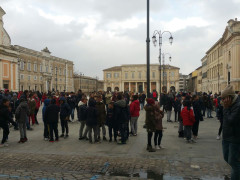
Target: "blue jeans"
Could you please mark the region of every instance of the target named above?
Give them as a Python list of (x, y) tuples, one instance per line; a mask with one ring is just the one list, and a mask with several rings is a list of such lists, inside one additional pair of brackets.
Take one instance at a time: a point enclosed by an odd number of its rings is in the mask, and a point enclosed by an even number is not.
[(145, 103), (140, 103), (141, 110), (143, 110), (144, 104)]
[(211, 109), (207, 108), (207, 116), (208, 118), (212, 117), (211, 112), (213, 111)]
[(74, 119), (74, 113), (75, 109), (74, 107), (71, 111), (71, 117), (73, 121)]
[(240, 178), (240, 144), (236, 144), (226, 141), (223, 140), (222, 143), (223, 152), (224, 160), (232, 167), (231, 176), (231, 180), (239, 180)]

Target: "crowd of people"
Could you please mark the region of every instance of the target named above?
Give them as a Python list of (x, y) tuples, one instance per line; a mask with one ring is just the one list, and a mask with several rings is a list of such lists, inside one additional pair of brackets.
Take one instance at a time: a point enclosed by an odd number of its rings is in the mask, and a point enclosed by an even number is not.
[[(237, 167), (231, 164), (233, 160), (228, 148), (233, 148), (233, 143), (240, 151), (240, 133), (239, 128), (240, 120), (240, 94), (238, 95), (233, 91), (232, 86), (228, 86), (223, 92), (218, 94), (206, 93), (164, 93), (158, 99), (158, 93), (153, 91), (150, 98), (146, 98), (145, 93), (137, 94), (126, 92), (94, 92), (87, 96), (80, 89), (77, 93), (53, 92), (43, 93), (25, 90), (24, 92), (12, 93), (7, 90), (0, 92), (0, 126), (3, 130), (3, 135), (0, 147), (8, 146), (7, 142), (9, 133), (9, 128), (10, 124), (21, 133), (19, 143), (24, 143), (28, 140), (26, 130), (32, 130), (34, 124), (39, 125), (37, 117), (41, 104), (43, 104), (42, 113), (42, 117), (44, 125), (44, 140), (52, 142), (59, 141), (59, 138), (69, 138), (69, 130), (68, 123), (76, 121), (75, 117), (75, 111), (77, 111), (77, 119), (80, 123), (79, 132), (79, 140), (86, 140), (90, 143), (99, 143), (102, 141), (116, 142), (119, 144), (125, 144), (130, 136), (137, 136), (138, 130), (138, 120), (141, 110), (145, 109), (146, 115), (144, 128), (146, 128), (148, 140), (147, 151), (152, 152), (162, 148), (161, 143), (163, 135), (163, 119), (165, 112), (167, 116), (167, 122), (171, 123), (174, 122), (179, 122), (178, 137), (186, 139), (186, 143), (196, 143), (198, 138), (199, 123), (205, 119), (202, 117), (213, 118), (212, 111), (216, 111), (216, 116), (220, 123), (219, 129), (216, 140), (221, 140), (221, 133), (223, 130), (223, 150), (225, 159), (236, 171)], [(58, 127), (59, 121), (61, 126), (61, 134), (59, 134)], [(152, 145), (152, 138), (154, 134), (154, 148)], [(174, 120), (172, 120), (172, 111), (174, 111)], [(107, 134), (106, 127), (108, 127), (108, 139)]]

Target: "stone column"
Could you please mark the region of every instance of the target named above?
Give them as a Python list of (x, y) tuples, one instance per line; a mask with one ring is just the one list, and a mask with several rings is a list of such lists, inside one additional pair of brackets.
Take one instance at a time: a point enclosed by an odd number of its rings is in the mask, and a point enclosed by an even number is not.
[(145, 82), (143, 82), (143, 91), (145, 91)]
[(152, 92), (152, 88), (151, 83), (150, 81), (150, 94)]
[(156, 82), (156, 90), (159, 94), (160, 93), (160, 89), (159, 82)]
[(3, 78), (2, 80), (3, 72), (2, 62), (0, 58), (0, 87), (2, 90), (3, 86)]
[(104, 84), (104, 91), (107, 91), (107, 86), (105, 81)]
[(138, 85), (136, 81), (135, 86), (136, 94), (138, 91), (138, 86), (136, 85)]
[(111, 91), (114, 92), (114, 86), (112, 82), (111, 85)]
[(129, 82), (129, 93), (131, 90), (131, 82)]
[(125, 84), (124, 82), (120, 83), (122, 84), (121, 88), (122, 87), (121, 91), (123, 91), (124, 93), (125, 89), (124, 83)]

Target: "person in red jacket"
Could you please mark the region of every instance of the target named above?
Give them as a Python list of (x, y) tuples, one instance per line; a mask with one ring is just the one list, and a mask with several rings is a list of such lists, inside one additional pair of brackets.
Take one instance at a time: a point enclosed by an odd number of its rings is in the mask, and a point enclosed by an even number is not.
[(138, 100), (138, 95), (134, 95), (133, 98), (133, 100), (131, 104), (130, 105), (130, 109), (131, 119), (130, 124), (131, 122), (131, 130), (133, 135), (136, 136), (137, 136), (137, 123), (139, 115), (140, 107), (140, 102)]
[(46, 92), (45, 94), (44, 92), (41, 100), (41, 104), (44, 103), (44, 102), (47, 98)]
[(195, 121), (194, 112), (193, 114), (193, 109), (191, 107), (191, 102), (189, 100), (185, 100), (183, 103), (184, 108), (182, 109), (181, 114), (181, 115), (183, 122), (185, 132), (186, 140), (187, 143), (194, 143), (197, 142), (192, 139), (192, 127)]

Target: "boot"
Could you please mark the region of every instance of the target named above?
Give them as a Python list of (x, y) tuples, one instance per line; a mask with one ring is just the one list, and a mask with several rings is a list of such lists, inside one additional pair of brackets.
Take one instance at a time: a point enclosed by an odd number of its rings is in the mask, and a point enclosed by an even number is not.
[(24, 143), (25, 142), (23, 138), (19, 138), (21, 139), (17, 142), (20, 143)]
[(149, 147), (148, 151), (151, 152), (155, 152), (157, 151), (153, 148), (151, 147), (153, 146), (149, 146)]

